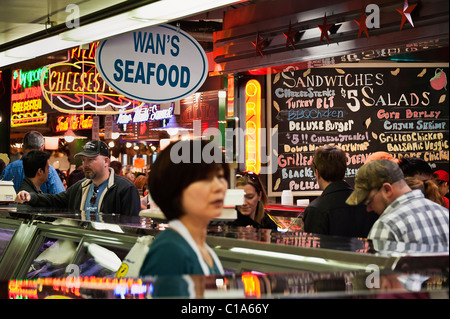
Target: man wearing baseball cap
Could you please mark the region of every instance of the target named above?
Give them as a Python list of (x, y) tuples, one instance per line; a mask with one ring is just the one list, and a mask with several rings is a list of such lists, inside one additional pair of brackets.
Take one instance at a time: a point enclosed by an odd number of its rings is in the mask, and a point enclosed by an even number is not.
[(92, 140), (84, 145), (82, 151), (76, 154), (75, 157), (81, 157), (84, 171), (86, 179), (77, 182), (65, 191), (58, 194), (31, 194), (25, 191), (19, 192), (16, 198), (16, 202), (25, 203), (31, 206), (40, 207), (65, 208), (84, 211), (91, 213), (118, 214), (133, 216), (138, 216), (140, 209), (140, 200), (139, 193), (135, 185), (125, 178), (121, 176), (115, 175), (114, 170), (109, 167), (110, 161), (110, 151), (108, 146), (103, 142), (99, 140)]
[(403, 173), (396, 162), (385, 159), (378, 159), (365, 164), (357, 171), (354, 190), (347, 200), (347, 204), (352, 205), (365, 204), (368, 211), (373, 211), (380, 216), (373, 226), (369, 233), (368, 238), (373, 239), (430, 244), (449, 245), (449, 212), (445, 208), (430, 200), (426, 199), (420, 190), (412, 190), (405, 181)]

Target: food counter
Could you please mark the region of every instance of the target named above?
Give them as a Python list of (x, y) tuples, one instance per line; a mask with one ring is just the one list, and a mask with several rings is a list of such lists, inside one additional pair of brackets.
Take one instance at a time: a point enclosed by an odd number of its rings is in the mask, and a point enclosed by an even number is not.
[[(275, 273), (297, 278), (304, 277), (314, 281), (315, 276), (326, 276), (364, 274), (372, 269), (389, 272), (393, 271), (405, 273), (418, 272), (432, 272), (440, 275), (448, 273), (448, 247), (426, 247), (422, 245), (408, 245), (385, 242), (375, 242), (361, 238), (347, 238), (310, 234), (299, 231), (276, 232), (270, 230), (241, 227), (231, 227), (221, 222), (211, 224), (207, 238), (207, 242), (217, 253), (223, 264), (227, 280), (234, 278), (241, 283), (243, 274), (257, 274), (257, 280), (265, 283), (269, 280), (270, 287), (274, 290), (272, 279), (279, 284), (281, 279)], [(12, 279), (33, 281), (45, 278), (97, 277), (113, 279), (119, 266), (139, 237), (146, 236), (153, 238), (168, 225), (163, 222), (157, 222), (146, 218), (115, 215), (100, 215), (92, 216), (83, 212), (69, 212), (44, 209), (18, 209), (12, 205), (0, 208), (0, 282), (6, 282)], [(307, 291), (307, 288), (292, 288), (291, 291)], [(284, 293), (291, 288), (280, 288)], [(304, 283), (306, 279), (294, 279)], [(343, 290), (344, 294), (348, 294), (349, 290)]]

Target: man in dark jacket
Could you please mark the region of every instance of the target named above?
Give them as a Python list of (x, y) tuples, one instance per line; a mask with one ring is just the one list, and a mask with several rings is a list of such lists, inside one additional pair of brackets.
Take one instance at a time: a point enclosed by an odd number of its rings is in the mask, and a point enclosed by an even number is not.
[(74, 156), (81, 156), (86, 179), (77, 182), (65, 191), (58, 194), (31, 194), (25, 191), (19, 192), (15, 202), (25, 203), (31, 206), (40, 207), (65, 208), (85, 211), (89, 213), (119, 214), (131, 216), (138, 216), (140, 209), (140, 200), (139, 193), (135, 185), (125, 178), (114, 174), (114, 170), (109, 167), (110, 161), (110, 151), (108, 147), (104, 142), (98, 140), (94, 140), (85, 144), (81, 152)]
[(350, 185), (343, 180), (345, 175), (347, 158), (345, 154), (342, 150), (335, 146), (326, 145), (316, 149), (313, 161), (313, 169), (320, 187), (323, 191), (321, 196), (315, 199), (305, 210), (303, 219), (304, 221), (304, 231), (313, 233), (349, 237), (367, 237), (368, 233), (378, 216), (374, 212), (367, 213), (365, 205), (353, 206), (348, 205), (344, 202), (349, 197), (353, 190)]

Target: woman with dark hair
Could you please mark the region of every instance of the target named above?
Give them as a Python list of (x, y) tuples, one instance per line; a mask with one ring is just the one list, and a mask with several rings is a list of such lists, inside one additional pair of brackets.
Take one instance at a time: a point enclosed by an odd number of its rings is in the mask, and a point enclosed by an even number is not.
[(192, 140), (188, 141), (179, 141), (171, 144), (162, 151), (157, 158), (148, 177), (148, 185), (150, 194), (169, 222), (169, 228), (160, 233), (151, 244), (140, 271), (141, 276), (179, 275), (198, 274), (202, 275), (223, 274), (223, 269), (220, 261), (215, 253), (206, 243), (207, 227), (211, 220), (221, 215), (223, 208), (225, 194), (228, 187), (229, 168), (220, 149), (211, 142), (200, 140)]
[(244, 198), (244, 204), (236, 207), (237, 209), (237, 220), (228, 224), (232, 226), (252, 226), (255, 228), (263, 228), (277, 230), (277, 226), (276, 224), (267, 213), (265, 208), (268, 201), (265, 189), (258, 175), (250, 171), (246, 172), (241, 172), (236, 175), (236, 189), (243, 189), (245, 193)]

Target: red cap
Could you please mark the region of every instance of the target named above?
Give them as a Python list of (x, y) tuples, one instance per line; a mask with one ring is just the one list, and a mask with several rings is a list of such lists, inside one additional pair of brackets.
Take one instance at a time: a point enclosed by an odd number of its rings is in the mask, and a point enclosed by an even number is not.
[(437, 171), (436, 171), (432, 174), (436, 174), (439, 178), (442, 181), (449, 182), (449, 173), (443, 170), (439, 170)]

